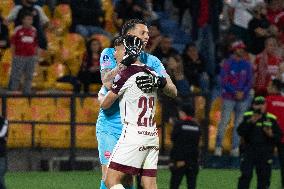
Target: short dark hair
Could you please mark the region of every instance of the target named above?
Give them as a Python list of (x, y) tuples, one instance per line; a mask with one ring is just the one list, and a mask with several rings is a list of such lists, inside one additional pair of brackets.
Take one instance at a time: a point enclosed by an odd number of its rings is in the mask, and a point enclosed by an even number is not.
[(121, 31), (121, 35), (124, 36), (122, 35), (127, 35), (128, 32), (132, 29), (134, 29), (137, 24), (142, 24), (147, 26), (147, 23), (145, 21), (138, 19), (131, 19), (127, 21), (123, 24)]
[(123, 44), (123, 36), (118, 36), (114, 38), (113, 41), (113, 47), (119, 46)]
[(161, 26), (158, 20), (155, 20), (151, 22), (150, 27), (155, 27), (160, 31), (161, 30)]
[(179, 107), (179, 110), (184, 112), (185, 114), (186, 112), (186, 115), (194, 117), (193, 116), (195, 115), (195, 111), (193, 107), (190, 103), (183, 103), (185, 104), (181, 104)]
[(32, 17), (34, 16), (32, 12), (30, 11), (25, 11), (21, 16), (21, 20), (25, 19), (24, 18), (29, 16)]

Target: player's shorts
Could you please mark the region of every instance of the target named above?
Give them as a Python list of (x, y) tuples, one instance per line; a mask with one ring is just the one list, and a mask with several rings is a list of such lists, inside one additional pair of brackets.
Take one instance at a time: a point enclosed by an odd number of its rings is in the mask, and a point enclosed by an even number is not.
[(101, 165), (107, 165), (111, 156), (113, 150), (115, 146), (119, 139), (120, 135), (120, 134), (109, 133), (105, 132), (97, 132), (96, 135), (98, 143), (99, 158), (100, 160)]
[(135, 175), (147, 176), (152, 177), (156, 177), (157, 172), (157, 168), (159, 149), (159, 143), (158, 132), (156, 128), (153, 128), (152, 131), (141, 131), (138, 134), (137, 126), (124, 125), (123, 131), (119, 140), (113, 152), (112, 156), (110, 160), (109, 168), (128, 174)]

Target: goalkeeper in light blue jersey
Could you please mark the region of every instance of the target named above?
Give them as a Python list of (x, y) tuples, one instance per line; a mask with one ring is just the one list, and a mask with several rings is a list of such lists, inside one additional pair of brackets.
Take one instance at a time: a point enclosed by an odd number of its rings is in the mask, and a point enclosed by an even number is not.
[[(122, 125), (120, 117), (119, 105), (117, 100), (109, 109), (105, 110), (100, 109), (97, 121), (96, 127), (96, 131), (98, 143), (99, 156), (102, 167), (102, 179), (100, 189), (106, 189), (104, 182), (105, 177), (107, 168), (107, 165), (113, 149), (115, 146), (120, 136), (122, 129)], [(142, 52), (138, 58), (143, 63), (144, 63), (158, 73), (160, 77), (152, 78), (142, 78), (139, 82), (140, 82), (141, 90), (148, 90), (153, 87), (159, 87), (159, 78), (163, 77), (166, 78), (167, 82), (166, 86), (162, 88), (163, 92), (167, 95), (174, 98), (177, 94), (177, 90), (175, 86), (166, 72), (166, 71), (160, 60), (156, 57), (152, 55)], [(100, 59), (100, 67), (102, 78), (103, 85), (98, 95), (100, 100), (107, 92), (110, 88), (112, 84), (114, 78), (119, 71), (126, 67), (122, 64), (118, 65), (115, 60), (114, 56), (115, 48), (107, 48), (102, 51)], [(149, 38), (147, 25), (142, 21), (137, 19), (133, 19), (125, 23), (122, 29), (122, 35), (133, 35), (139, 37), (144, 42), (144, 46), (146, 45)], [(124, 186), (127, 188), (133, 188), (133, 181), (132, 176), (129, 175), (129, 177), (125, 178), (125, 182)], [(120, 44), (122, 41), (118, 38), (115, 42), (115, 46)]]

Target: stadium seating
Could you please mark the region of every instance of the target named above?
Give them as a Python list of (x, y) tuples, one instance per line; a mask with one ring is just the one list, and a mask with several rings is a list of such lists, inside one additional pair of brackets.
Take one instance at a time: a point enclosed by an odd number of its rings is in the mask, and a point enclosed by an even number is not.
[(99, 103), (97, 99), (98, 98), (77, 98), (76, 101), (76, 108), (77, 122), (88, 123), (95, 123), (98, 115), (99, 109)]
[(91, 84), (90, 87), (90, 92), (94, 93), (98, 93), (101, 87), (101, 84)]
[(32, 98), (31, 103), (32, 120), (39, 121), (52, 121), (52, 117), (56, 109), (54, 99), (50, 98)]
[(50, 9), (48, 5), (43, 5), (42, 8), (47, 17), (50, 19), (52, 18), (52, 14)]
[(8, 120), (18, 120), (27, 121), (32, 119), (31, 111), (29, 101), (27, 98), (11, 98), (7, 99), (7, 116)]
[(32, 126), (28, 124), (10, 124), (9, 127), (8, 134), (7, 147), (10, 148), (18, 148), (31, 147), (32, 141)]
[(10, 73), (11, 68), (12, 58), (10, 50), (5, 50), (3, 54), (2, 60), (0, 62), (1, 66), (0, 67), (0, 86), (2, 87), (6, 87), (8, 86)]
[(64, 99), (60, 98), (56, 100), (55, 111), (53, 112), (52, 121), (65, 122), (70, 122), (70, 115), (71, 117), (70, 108), (70, 100), (68, 99)]
[(102, 7), (105, 12), (105, 18), (104, 16), (105, 25), (104, 29), (109, 32), (113, 34), (117, 33), (117, 29), (114, 24), (113, 19), (114, 9), (113, 5), (112, 0), (102, 0)]
[(96, 127), (94, 126), (78, 125), (76, 129), (76, 147), (79, 148), (97, 148), (98, 143), (97, 145), (96, 134)]
[(35, 144), (37, 147), (52, 148), (66, 148), (70, 147), (70, 126), (58, 125), (36, 125), (35, 130)]
[(7, 17), (10, 11), (14, 6), (14, 1), (12, 0), (1, 0), (0, 3), (0, 12), (2, 12), (2, 16), (5, 17)]
[(72, 14), (70, 6), (67, 4), (60, 4), (56, 6), (54, 12), (54, 18), (56, 19), (60, 19), (62, 23), (64, 28), (69, 28), (71, 26), (72, 20)]

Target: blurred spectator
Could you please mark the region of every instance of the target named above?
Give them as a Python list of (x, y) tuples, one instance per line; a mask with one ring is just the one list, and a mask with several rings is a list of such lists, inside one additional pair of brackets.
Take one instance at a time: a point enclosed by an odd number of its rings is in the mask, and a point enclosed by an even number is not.
[(20, 5), (15, 6), (10, 12), (7, 18), (5, 19), (9, 22), (14, 22), (15, 26), (21, 25), (22, 24), (21, 20), (23, 16), (27, 12), (28, 12), (32, 13), (33, 17), (33, 26), (36, 28), (38, 37), (39, 45), (40, 49), (47, 49), (47, 41), (44, 29), (47, 25), (49, 21), (48, 17), (46, 15), (40, 6), (34, 4), (36, 0), (22, 0), (22, 4)]
[(159, 46), (162, 39), (161, 31), (160, 30), (160, 26), (159, 22), (156, 21), (150, 24), (152, 25), (149, 28), (149, 39), (146, 47), (146, 51), (149, 53), (151, 53), (156, 50), (157, 47)]
[(256, 55), (260, 53), (264, 50), (264, 43), (266, 38), (272, 34), (270, 30), (270, 24), (266, 17), (267, 12), (266, 7), (267, 6), (263, 3), (260, 3), (256, 5), (253, 10), (253, 17), (251, 21), (250, 20), (248, 28), (249, 36), (250, 40), (248, 44), (248, 52), (254, 55)]
[(244, 115), (244, 119), (238, 128), (238, 133), (242, 139), (241, 150), (242, 148), (241, 159), (241, 163), (240, 167), (241, 175), (239, 178), (238, 189), (249, 189), (251, 180), (253, 176), (253, 171), (256, 167), (257, 183), (257, 188), (262, 189), (268, 189), (270, 185), (271, 181), (270, 182), (273, 159), (273, 152), (275, 147), (280, 140), (281, 136), (281, 131), (278, 125), (276, 116), (266, 111), (266, 107), (265, 98), (261, 96), (258, 96), (254, 98), (252, 105), (252, 111), (247, 111)]
[(148, 23), (150, 23), (152, 21), (158, 20), (158, 16), (156, 12), (154, 10), (153, 0), (145, 0), (146, 11), (144, 15), (144, 20)]
[(181, 183), (183, 176), (185, 175), (187, 179), (187, 188), (191, 189), (195, 189), (196, 187), (197, 176), (199, 168), (198, 160), (199, 154), (199, 144), (201, 132), (200, 127), (196, 120), (194, 116), (194, 110), (192, 106), (188, 104), (185, 104), (180, 107), (178, 112), (179, 114), (179, 119), (174, 123), (173, 130), (171, 134), (171, 138), (173, 145), (170, 154), (170, 162), (169, 166), (171, 171), (170, 189), (178, 189)]
[(153, 55), (154, 55), (159, 58), (165, 67), (167, 71), (168, 74), (172, 77), (173, 81), (176, 85), (179, 93), (183, 97), (188, 95), (190, 91), (189, 90), (189, 86), (188, 82), (185, 77), (184, 74), (183, 66), (181, 57), (177, 51), (172, 47), (172, 38), (168, 36), (163, 36), (160, 42), (158, 47), (154, 50)]
[(150, 14), (149, 13), (147, 10), (146, 4), (144, 0), (121, 0), (116, 4), (115, 9), (114, 20), (117, 27), (118, 28), (120, 28), (124, 22), (130, 19), (139, 19), (144, 20), (145, 16)]
[(8, 126), (8, 122), (4, 117), (0, 116), (0, 188), (2, 189), (6, 189), (5, 182), (5, 177), (4, 179), (7, 169), (7, 163), (6, 146), (7, 142)]
[(100, 55), (102, 48), (100, 41), (95, 39), (91, 39), (91, 40), (87, 42), (86, 52), (84, 55), (83, 59), (78, 76), (78, 80), (83, 84), (84, 92), (87, 93), (89, 92), (89, 87), (91, 83), (96, 83), (101, 84), (100, 65), (99, 63)]
[(191, 0), (190, 5), (190, 12), (192, 19), (192, 36), (193, 40), (197, 42), (197, 46), (199, 51), (202, 55), (206, 61), (206, 65), (207, 73), (209, 73), (211, 77), (215, 77), (215, 44), (219, 39), (219, 15), (221, 14), (223, 7), (223, 0), (217, 0), (213, 1), (209, 0)]
[(248, 30), (247, 32), (249, 22), (253, 17), (251, 13), (253, 8), (260, 2), (263, 2), (263, 0), (231, 0), (233, 1), (228, 1), (231, 8), (232, 9), (228, 9), (233, 13), (232, 16), (233, 23), (231, 27), (231, 30), (237, 38), (243, 41), (247, 44), (249, 39), (248, 34)]
[(2, 57), (4, 53), (4, 50), (9, 47), (9, 33), (8, 28), (4, 23), (4, 21), (1, 15), (1, 10), (0, 13), (0, 63), (2, 58)]
[(171, 57), (179, 57), (177, 50), (175, 50), (172, 46), (172, 38), (168, 36), (162, 36), (162, 39), (159, 40), (161, 40), (158, 47), (153, 51), (153, 55), (160, 59), (164, 66), (167, 68), (168, 60)]
[(101, 1), (99, 0), (72, 0), (71, 2), (72, 18), (73, 23), (72, 24), (74, 28), (75, 32), (80, 34), (86, 38), (96, 33), (103, 34), (107, 35), (107, 36), (111, 37), (110, 34), (103, 29), (104, 23), (104, 12), (102, 9)]
[(205, 93), (209, 92), (209, 77), (206, 71), (206, 63), (200, 56), (197, 48), (194, 43), (189, 43), (186, 47), (183, 53), (182, 59), (183, 63), (184, 71), (185, 76), (189, 82), (189, 84), (197, 87), (200, 88), (203, 93)]
[(281, 178), (282, 188), (284, 188), (284, 134), (284, 107), (284, 96), (281, 95), (281, 91), (283, 88), (283, 84), (281, 80), (275, 79), (269, 83), (268, 90), (269, 95), (266, 98), (267, 107), (267, 111), (275, 115), (277, 118), (279, 126), (282, 132), (281, 142), (278, 145), (278, 150), (279, 160), (281, 171)]
[(22, 17), (22, 25), (16, 27), (11, 39), (11, 48), (13, 60), (12, 63), (12, 68), (10, 76), (9, 86), (9, 90), (18, 90), (22, 76), (24, 76), (23, 91), (25, 93), (31, 93), (32, 82), (35, 65), (37, 60), (38, 42), (38, 37), (36, 28), (32, 27), (33, 19), (33, 14), (30, 12), (26, 12)]
[(281, 0), (272, 0), (267, 3), (267, 18), (271, 25), (272, 24), (277, 24), (277, 23), (280, 18), (280, 17), (284, 16), (283, 3), (283, 1)]
[(189, 9), (190, 5), (190, 0), (176, 0), (172, 2), (174, 3), (173, 4), (177, 9), (178, 7), (178, 22), (181, 27), (182, 23), (183, 17), (187, 9)]
[(256, 95), (260, 95), (264, 96), (267, 95), (267, 87), (270, 80), (276, 77), (279, 73), (279, 66), (282, 60), (277, 53), (278, 48), (276, 39), (273, 37), (271, 37), (266, 39), (265, 44), (265, 48), (262, 53), (258, 54), (256, 58), (254, 66), (254, 71), (255, 69), (254, 76), (255, 80), (254, 84), (254, 88)]
[(239, 124), (242, 120), (242, 115), (247, 109), (249, 101), (249, 92), (251, 88), (252, 84), (252, 68), (251, 63), (246, 60), (245, 44), (241, 41), (237, 41), (232, 44), (231, 48), (233, 52), (232, 56), (224, 62), (221, 72), (222, 84), (222, 100), (223, 100), (221, 112), (221, 118), (220, 122), (218, 126), (218, 130), (216, 140), (215, 156), (222, 156), (222, 142), (225, 131), (225, 129), (229, 122), (232, 112), (234, 112), (234, 126), (232, 142), (232, 147), (231, 156), (238, 156), (239, 152), (239, 138), (236, 130)]

